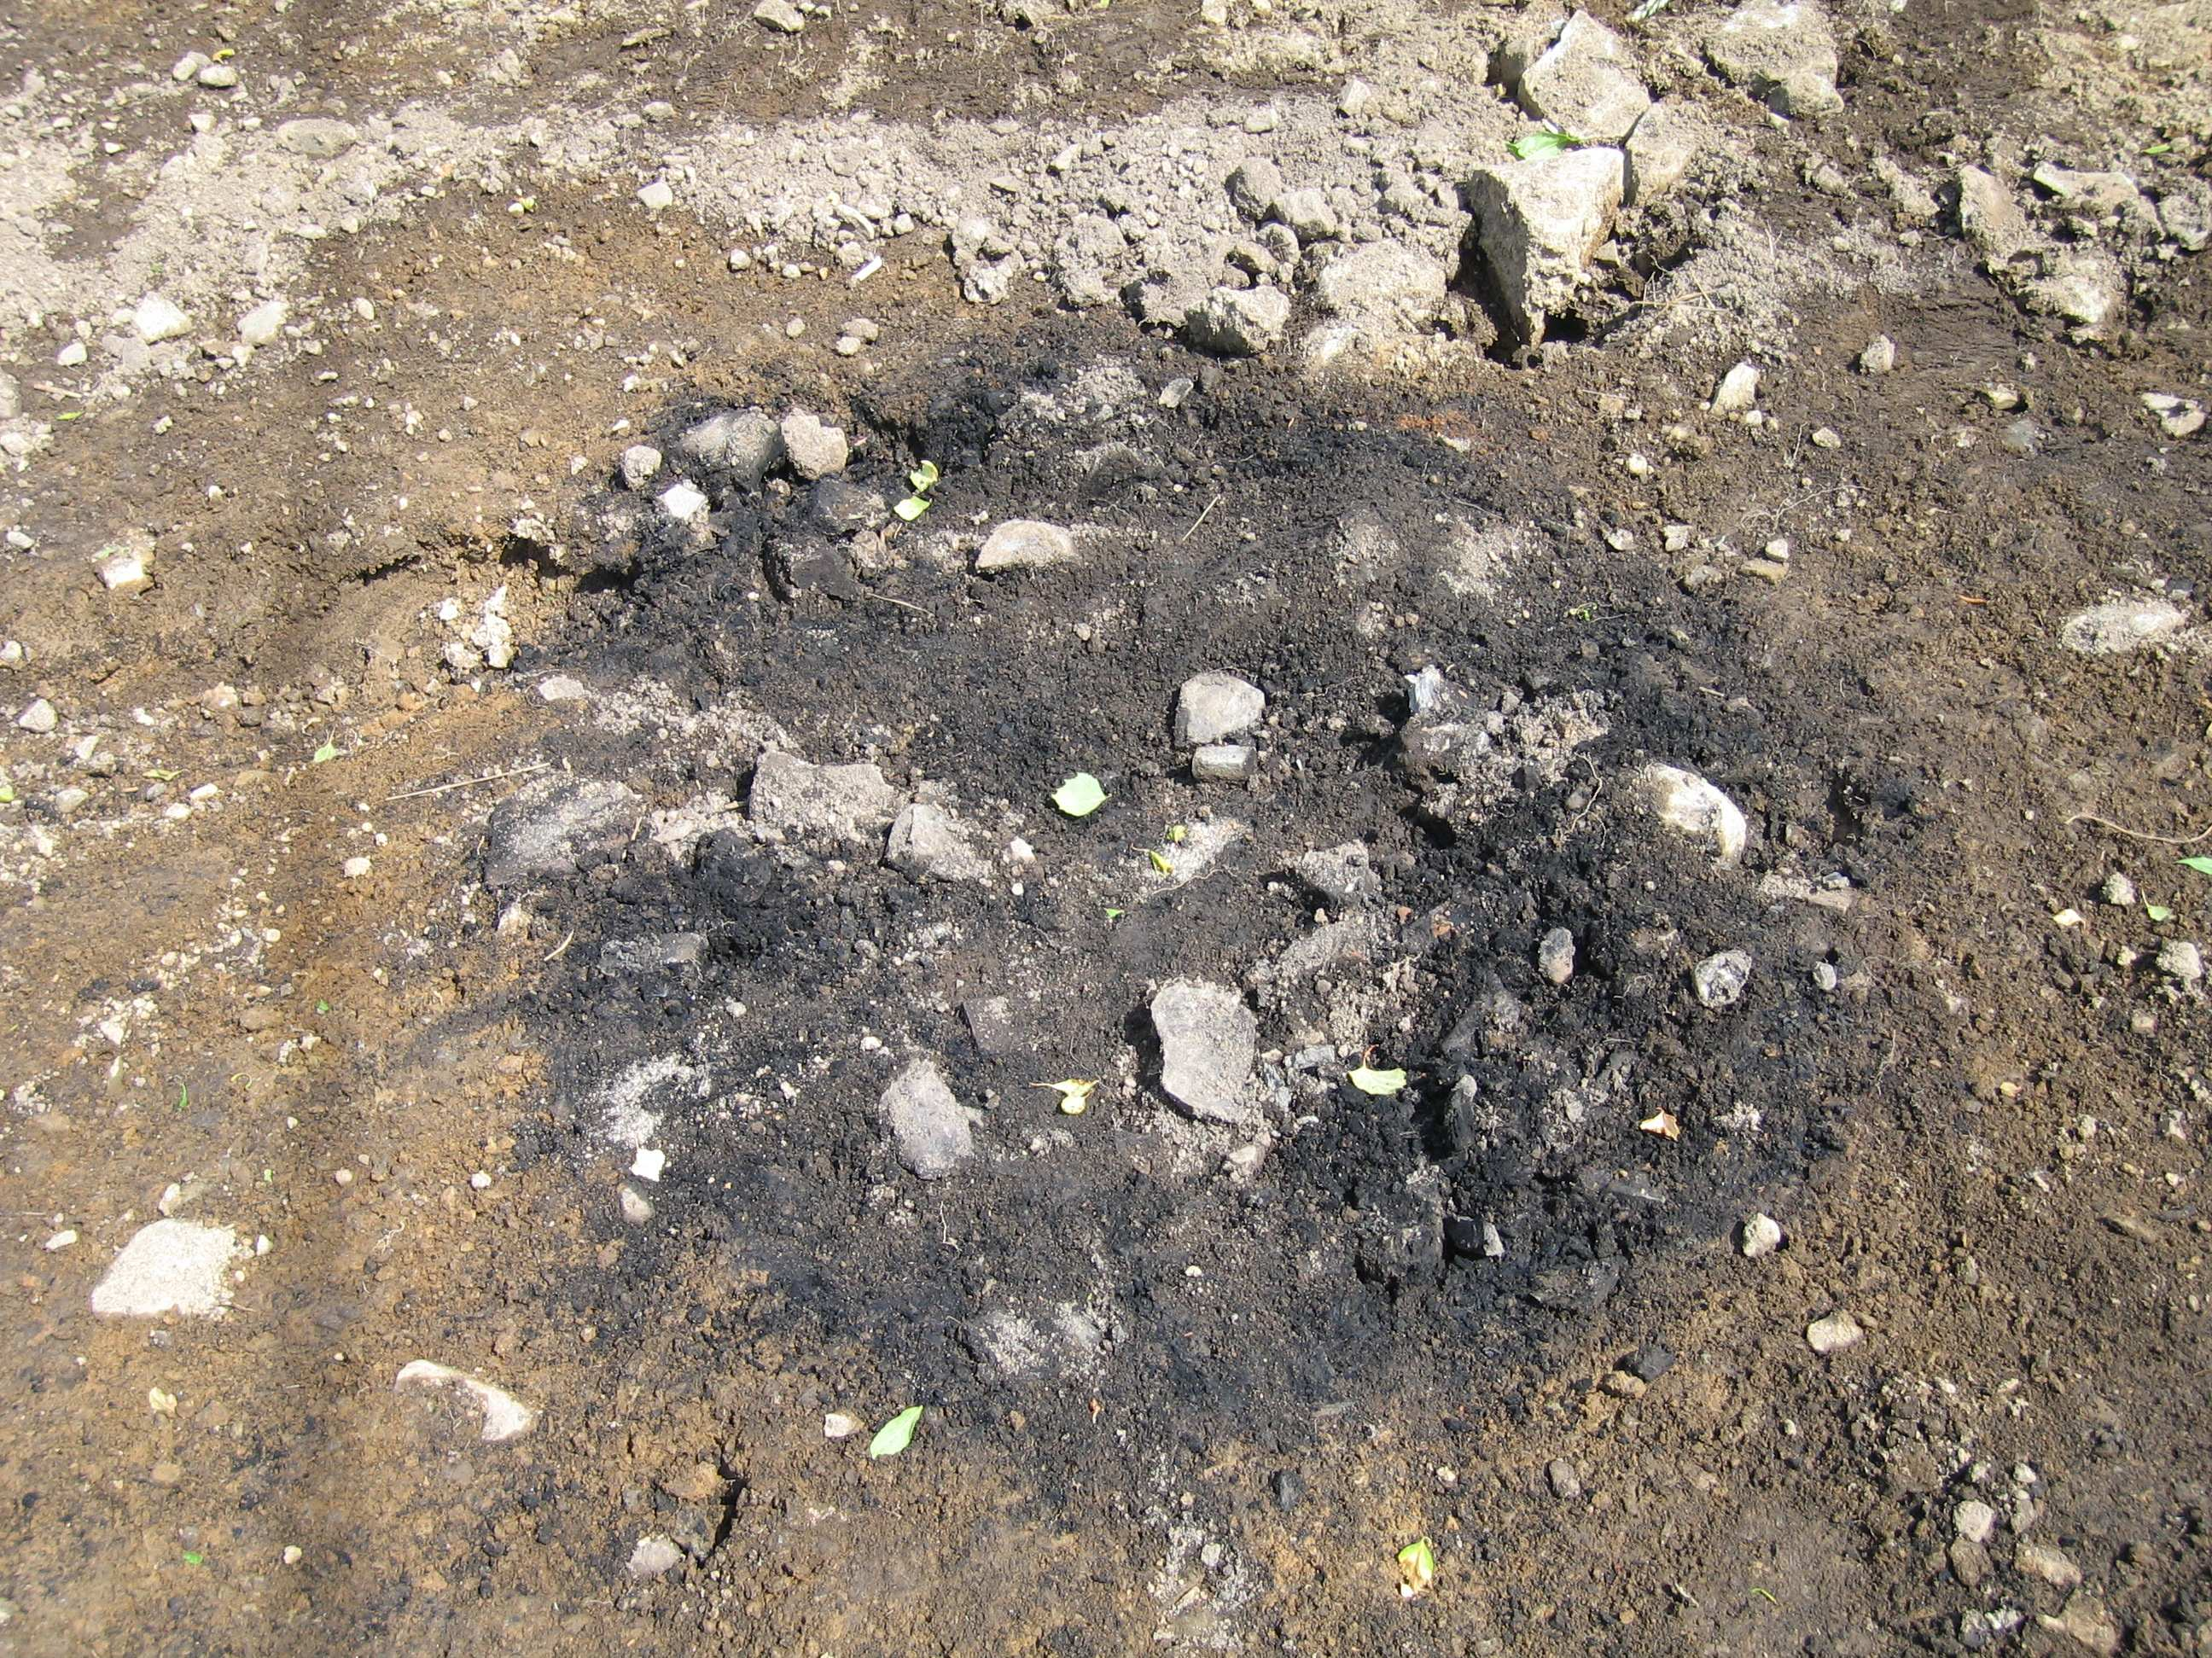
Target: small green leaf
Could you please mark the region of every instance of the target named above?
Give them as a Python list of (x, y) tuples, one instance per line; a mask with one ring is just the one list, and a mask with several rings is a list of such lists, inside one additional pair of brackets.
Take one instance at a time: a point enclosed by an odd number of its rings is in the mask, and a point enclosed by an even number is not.
[(1436, 1572), (1436, 1560), (1431, 1540), (1424, 1534), (1398, 1552), (1395, 1558), (1401, 1571), (1401, 1593), (1406, 1599), (1412, 1599), (1427, 1592), (1433, 1586)]
[(181, 1112), (186, 1109), (189, 1104), (189, 1093), (188, 1085), (180, 1084), (180, 1096), (175, 1108), (177, 1111)]
[(910, 523), (919, 519), (931, 507), (929, 501), (916, 494), (896, 503), (893, 509), (896, 515), (903, 521)]
[(143, 774), (149, 780), (164, 783), (174, 780), (181, 774), (178, 769), (163, 768), (154, 768)]
[(2212, 856), (2197, 855), (2182, 858), (2179, 861), (2183, 865), (2202, 874), (2212, 877)]
[(1769, 1590), (1762, 1587), (1753, 1586), (1749, 1592), (1751, 1595), (1760, 1598), (1778, 1607), (1781, 1604), (1777, 1597)]
[(898, 1455), (908, 1448), (924, 1412), (924, 1406), (914, 1406), (903, 1410), (884, 1424), (872, 1439), (866, 1453), (872, 1460)]
[(2170, 153), (2173, 147), (2170, 142), (2161, 142), (2147, 147), (2142, 153), (2148, 157), (2154, 157)]
[(321, 764), (339, 757), (339, 751), (334, 743), (326, 742), (315, 750), (311, 758), (311, 764)]
[(185, 1552), (182, 1555), (182, 1560), (185, 1564), (197, 1567), (204, 1564), (204, 1555), (196, 1552)]
[(1546, 130), (1522, 135), (1509, 142), (1507, 149), (1516, 160), (1529, 161), (1555, 155), (1579, 147), (1583, 141), (1571, 132)]
[(1362, 1066), (1347, 1073), (1348, 1080), (1361, 1091), (1373, 1096), (1384, 1096), (1396, 1093), (1407, 1085), (1407, 1072), (1401, 1068), (1378, 1070)]
[(1091, 1096), (1098, 1085), (1096, 1080), (1070, 1078), (1061, 1081), (1033, 1084), (1033, 1086), (1056, 1090), (1060, 1096), (1059, 1108), (1064, 1114), (1080, 1115), (1086, 1110)]
[(73, 422), (82, 418), (82, 411), (69, 411), (58, 414), (56, 417), (58, 421), (64, 422)]
[(1154, 872), (1164, 876), (1171, 876), (1174, 872), (1174, 865), (1158, 849), (1146, 848), (1146, 853)]
[(1079, 818), (1087, 817), (1097, 811), (1108, 797), (1096, 777), (1086, 772), (1079, 772), (1066, 780), (1052, 796), (1053, 802), (1058, 809), (1069, 817)]
[(318, 1015), (327, 1015), (331, 1011), (331, 1005), (325, 999), (319, 999), (315, 1005), (315, 1011)]
[(1104, 910), (1105, 918), (1110, 921), (1121, 918), (1126, 912), (1121, 908), (1109, 908)]
[(16, 798), (15, 793), (11, 783), (0, 781), (0, 805), (13, 804)]
[(940, 475), (934, 462), (925, 459), (908, 475), (911, 487), (917, 495), (925, 494), (938, 482)]
[(1182, 844), (1188, 839), (1188, 828), (1184, 825), (1178, 823), (1169, 827), (1165, 833), (1165, 840), (1170, 844)]

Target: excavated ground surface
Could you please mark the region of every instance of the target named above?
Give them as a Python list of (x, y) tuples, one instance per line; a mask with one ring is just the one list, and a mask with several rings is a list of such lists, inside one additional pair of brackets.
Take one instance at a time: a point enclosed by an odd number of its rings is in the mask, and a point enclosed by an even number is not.
[[(1324, 133), (1348, 72), (1432, 115), (1515, 14), (1232, 15), (1115, 6), (819, 15), (785, 39), (736, 10), (424, 15), (333, 5), (204, 20), (53, 8), (14, 26), (12, 211), (131, 302), (193, 263), (286, 272), (293, 331), (247, 360), (189, 342), (143, 374), (88, 299), (95, 385), (54, 366), (74, 329), (54, 290), (8, 289), (4, 361), (43, 437), (11, 477), (0, 611), (9, 709), (49, 701), (56, 729), (7, 726), (4, 1194), (16, 1255), (1, 1355), (20, 1407), (0, 1433), (0, 1651), (2206, 1651), (2202, 988), (2171, 946), (2205, 937), (2212, 888), (2177, 859), (2206, 822), (2206, 676), (2192, 613), (2212, 553), (2205, 434), (2164, 435), (2142, 394), (2206, 397), (2203, 259), (2124, 229), (2125, 313), (2076, 339), (1962, 241), (1951, 193), (1925, 218), (1871, 168), (2124, 165), (2170, 194), (2205, 183), (2201, 15), (1840, 11), (1842, 113), (1785, 125), (1705, 73), (1671, 11), (1640, 35), (1646, 76), (1717, 123), (1699, 171), (1634, 217), (1547, 349), (1519, 350), (1453, 209), (1401, 227), (1453, 268), (1437, 324), (1317, 376), (1296, 346), (1227, 363), (1024, 275), (1003, 304), (969, 304), (938, 227), (883, 240), (880, 272), (784, 279), (726, 260), (767, 233), (634, 199), (665, 150), (745, 125), (812, 149), (854, 110), (989, 154), (994, 118), (1085, 130), (1199, 106)], [(210, 197), (210, 228), (140, 242), (135, 161), (190, 136), (169, 64), (223, 44), (279, 111), (549, 125), (537, 156), (460, 139), (352, 231), (253, 253), (266, 201)], [(750, 792), (767, 750), (878, 773), (964, 826), (979, 879), (915, 879), (864, 838), (766, 833)], [(92, 1288), (156, 1209), (264, 1238), (221, 1319), (94, 1317)], [(1178, 979), (1231, 987), (1255, 1017), (1259, 1055), (1237, 1122), (1196, 1121), (1164, 1094), (1152, 999)], [(720, 410), (798, 406), (843, 425), (864, 535), (823, 522), (834, 492), (685, 460), (683, 436)], [(1173, 730), (1179, 687), (1216, 670), (1266, 691), (1249, 782), (1195, 781)], [(918, 1179), (878, 1104), (915, 1058), (935, 1063), (973, 1127), (957, 1168)], [(1749, 820), (1740, 863), (1653, 820), (1636, 780), (1654, 762), (1711, 779)], [(540, 1412), (502, 1443), (447, 1395), (394, 1390), (416, 1358), (479, 1376)], [(2109, 656), (2069, 647), (2067, 619), (2115, 596), (2181, 612), (2160, 641)], [(1073, 562), (980, 574), (975, 546), (1011, 518), (1070, 526)], [(573, 859), (516, 854), (522, 829), (607, 785), (629, 790)], [(90, 570), (129, 525), (153, 537), (154, 585), (112, 593)], [(1759, 364), (1759, 427), (1705, 407), (1741, 357)], [(1297, 861), (1354, 842), (1372, 884), (1316, 891)], [(1705, 1006), (1692, 969), (1728, 950), (1752, 961), (1741, 1000)], [(468, 636), (501, 588), (518, 649), (501, 669)], [(688, 528), (654, 504), (679, 469), (709, 497)], [(912, 525), (886, 513), (925, 459), (942, 473)], [(1404, 1598), (1397, 1551), (1426, 1536), (1436, 1582)], [(872, 1461), (872, 1430), (921, 1404), (913, 1446)], [(1108, 796), (1079, 820), (1049, 798), (1077, 770)], [(46, 175), (49, 122), (80, 147), (66, 190)], [(668, 100), (592, 153), (585, 125)], [(645, 440), (667, 470), (631, 489), (619, 458)], [(1838, 1314), (1864, 1333), (1824, 1356), (1807, 1328)], [(1572, 936), (1571, 977), (1539, 969), (1553, 929)], [(1747, 1259), (1744, 1224), (1764, 1213), (1785, 1240)], [(1079, 1116), (1040, 1084), (1096, 1081)]]

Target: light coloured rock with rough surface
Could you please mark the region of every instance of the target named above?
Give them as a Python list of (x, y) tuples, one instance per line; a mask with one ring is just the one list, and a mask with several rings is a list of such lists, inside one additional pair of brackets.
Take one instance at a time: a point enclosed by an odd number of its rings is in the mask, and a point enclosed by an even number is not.
[(858, 843), (876, 841), (884, 835), (904, 804), (903, 797), (883, 778), (880, 769), (872, 762), (817, 766), (785, 752), (771, 750), (759, 756), (748, 799), (748, 814), (754, 825), (786, 835), (817, 836)]
[(540, 878), (561, 878), (575, 873), (584, 856), (620, 846), (634, 830), (645, 808), (636, 793), (620, 782), (544, 778), (533, 780), (494, 810), (489, 824), (483, 877), (486, 886), (496, 890)]
[(1525, 161), (1507, 161), (1478, 168), (1467, 182), (1464, 196), (1475, 221), (1479, 241), (1514, 327), (1528, 344), (1541, 343), (1551, 314), (1570, 307), (1584, 280), (1590, 259), (1611, 230), (1625, 188), (1624, 155), (1619, 149), (1589, 146)]
[(784, 416), (779, 430), (793, 471), (802, 479), (810, 482), (843, 471), (849, 459), (849, 446), (842, 428), (830, 425), (811, 411), (795, 410)]
[(1666, 763), (1647, 764), (1631, 779), (1630, 798), (1669, 829), (1709, 842), (1720, 864), (1731, 866), (1741, 859), (1747, 839), (1747, 822), (1742, 811), (1721, 790), (1697, 774)]
[(166, 297), (158, 294), (149, 294), (137, 306), (132, 314), (132, 326), (141, 340), (150, 345), (182, 336), (190, 331), (191, 325), (188, 314)]
[(1237, 738), (1257, 725), (1264, 714), (1267, 697), (1258, 687), (1237, 676), (1215, 670), (1192, 676), (1180, 689), (1173, 732), (1178, 747), (1224, 743)]
[(1820, 116), (1842, 109), (1843, 100), (1835, 83), (1841, 64), (1835, 35), (1822, 9), (1812, 0), (1748, 0), (1706, 31), (1705, 56), (1723, 76), (1784, 116), (1797, 118)]
[(2167, 600), (2148, 598), (2113, 600), (2073, 614), (2061, 624), (2060, 640), (2068, 649), (2087, 655), (2121, 654), (2161, 643), (2179, 633), (2187, 621), (2185, 613)]
[(892, 867), (918, 881), (927, 878), (947, 881), (981, 881), (989, 874), (989, 864), (972, 848), (958, 820), (939, 806), (919, 802), (908, 805), (896, 819), (890, 832), (885, 860)]
[(1626, 137), (1651, 104), (1650, 95), (1637, 69), (1633, 51), (1617, 34), (1588, 14), (1578, 10), (1571, 15), (1554, 41), (1522, 72), (1512, 90), (1517, 101), (1528, 113), (1587, 139), (1613, 143)]
[(1247, 289), (1217, 288), (1187, 318), (1183, 330), (1193, 348), (1218, 355), (1240, 356), (1261, 355), (1279, 343), (1288, 322), (1291, 307), (1288, 296), (1274, 287), (1263, 285)]
[(1009, 519), (994, 527), (978, 552), (975, 568), (979, 573), (988, 574), (1004, 570), (1042, 568), (1075, 562), (1079, 555), (1073, 534), (1064, 527), (1038, 520)]
[(1864, 1337), (1864, 1330), (1849, 1313), (1838, 1312), (1808, 1325), (1806, 1333), (1807, 1342), (1814, 1352), (1825, 1357), (1844, 1351), (1858, 1344)]
[(1742, 996), (1753, 968), (1753, 957), (1743, 950), (1730, 950), (1714, 954), (1699, 962), (1692, 970), (1692, 985), (1699, 1003), (1709, 1009), (1720, 1010), (1734, 1005)]
[(1781, 1246), (1784, 1239), (1784, 1232), (1779, 1223), (1764, 1213), (1752, 1215), (1742, 1225), (1740, 1248), (1746, 1259), (1759, 1259), (1772, 1253)]
[(1686, 174), (1707, 140), (1710, 130), (1703, 118), (1680, 104), (1668, 100), (1652, 106), (1637, 122), (1625, 144), (1624, 202), (1630, 206), (1644, 205), (1673, 190)]
[(165, 1218), (141, 1228), (123, 1248), (92, 1293), (90, 1305), (94, 1315), (111, 1317), (158, 1317), (172, 1312), (188, 1317), (217, 1317), (229, 1305), (232, 1294), (231, 1267), (251, 1253), (232, 1228)]
[(933, 1181), (949, 1175), (973, 1152), (972, 1115), (957, 1100), (934, 1063), (925, 1057), (910, 1061), (893, 1079), (879, 1099), (879, 1110), (902, 1163), (919, 1178)]
[(394, 1391), (422, 1389), (450, 1389), (461, 1394), (482, 1412), (481, 1440), (488, 1443), (503, 1442), (527, 1432), (537, 1422), (539, 1413), (506, 1391), (477, 1377), (432, 1361), (418, 1359), (404, 1365), (395, 1378)]
[(1226, 987), (1196, 981), (1177, 979), (1164, 986), (1151, 1002), (1151, 1017), (1162, 1049), (1162, 1090), (1200, 1120), (1243, 1125), (1257, 1121), (1258, 1114), (1246, 1098), (1257, 1053), (1257, 1020), (1240, 994)]

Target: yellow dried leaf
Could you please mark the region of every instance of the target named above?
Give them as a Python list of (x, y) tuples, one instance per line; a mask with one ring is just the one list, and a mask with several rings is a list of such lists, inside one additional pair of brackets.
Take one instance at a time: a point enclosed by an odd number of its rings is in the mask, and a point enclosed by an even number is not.
[(1669, 1112), (1662, 1110), (1638, 1123), (1638, 1127), (1644, 1132), (1658, 1135), (1669, 1140), (1678, 1140), (1680, 1136), (1680, 1126), (1675, 1117)]

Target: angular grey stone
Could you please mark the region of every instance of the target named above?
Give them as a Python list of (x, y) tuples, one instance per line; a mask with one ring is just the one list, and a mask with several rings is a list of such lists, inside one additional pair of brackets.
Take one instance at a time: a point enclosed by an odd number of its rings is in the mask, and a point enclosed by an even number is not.
[(1522, 108), (1584, 138), (1614, 143), (1626, 137), (1651, 104), (1650, 95), (1636, 68), (1633, 52), (1619, 36), (1584, 12), (1574, 11), (1553, 43), (1519, 75), (1512, 90)]
[(703, 959), (707, 941), (705, 935), (696, 932), (670, 932), (629, 939), (609, 940), (601, 946), (599, 963), (601, 969), (611, 974), (630, 975), (679, 966), (696, 964)]
[(1753, 968), (1753, 957), (1741, 949), (1719, 952), (1701, 961), (1692, 970), (1693, 988), (1699, 1002), (1708, 1009), (1725, 1009), (1741, 999)]
[(2160, 971), (2186, 985), (2193, 986), (2202, 981), (2205, 971), (2201, 950), (2196, 943), (2184, 940), (2173, 940), (2163, 944), (2157, 956), (2156, 964)]
[(2060, 628), (2060, 641), (2068, 649), (2087, 655), (2117, 655), (2160, 643), (2177, 634), (2187, 622), (2186, 615), (2169, 601), (2159, 598), (2117, 599), (2080, 611), (2068, 617)]
[(1178, 747), (1216, 744), (1237, 738), (1259, 723), (1265, 712), (1266, 696), (1259, 688), (1236, 675), (1212, 670), (1191, 677), (1180, 689), (1173, 734)]
[(1256, 223), (1271, 216), (1285, 190), (1280, 171), (1272, 161), (1261, 156), (1246, 158), (1229, 176), (1226, 187), (1231, 202), (1245, 216)]
[(1897, 360), (1897, 347), (1887, 335), (1876, 335), (1863, 349), (1857, 360), (1857, 365), (1861, 371), (1869, 375), (1879, 376), (1893, 372)]
[(2132, 179), (2119, 172), (2092, 172), (2062, 168), (2047, 161), (2039, 164), (2029, 175), (2033, 183), (2072, 209), (2099, 216), (2130, 214), (2154, 222), (2156, 216)]
[(2022, 210), (2005, 185), (1990, 173), (1978, 167), (1960, 167), (1957, 176), (1959, 224), (1967, 240), (1993, 264), (2003, 264), (2036, 240)]
[(1504, 162), (1479, 168), (1467, 182), (1464, 195), (1475, 220), (1480, 242), (1515, 329), (1531, 345), (1542, 341), (1549, 313), (1568, 306), (1583, 282), (1589, 259), (1609, 233), (1626, 187), (1622, 151), (1594, 145), (1527, 161)]
[(1338, 217), (1322, 190), (1308, 187), (1285, 191), (1278, 203), (1278, 217), (1292, 230), (1303, 245), (1335, 239), (1340, 230)]
[(836, 535), (850, 535), (883, 525), (889, 518), (889, 505), (884, 495), (836, 477), (829, 477), (818, 481), (809, 494), (808, 511), (816, 524)]
[(1333, 255), (1315, 277), (1313, 295), (1322, 309), (1380, 333), (1402, 333), (1423, 330), (1435, 322), (1448, 295), (1449, 273), (1442, 261), (1395, 241), (1376, 241)]
[(1090, 213), (1077, 216), (1055, 246), (1052, 276), (1067, 304), (1079, 309), (1101, 307), (1113, 301), (1125, 272), (1129, 251), (1127, 240), (1112, 220), (1101, 214)]
[(642, 489), (659, 471), (663, 459), (662, 452), (653, 446), (641, 443), (629, 446), (623, 451), (620, 459), (620, 473), (627, 488), (635, 490)]
[(1670, 100), (1656, 104), (1639, 118), (1627, 137), (1625, 149), (1624, 202), (1630, 206), (1645, 204), (1672, 190), (1686, 173), (1705, 140), (1707, 128), (1704, 121), (1684, 106)]
[(1020, 1051), (1025, 1043), (1024, 1025), (1017, 1017), (1011, 997), (1000, 996), (972, 999), (963, 1004), (963, 1013), (979, 1052), (988, 1058), (1003, 1059)]
[(1748, 0), (1706, 33), (1705, 54), (1718, 72), (1787, 117), (1801, 118), (1830, 113), (1843, 107), (1835, 83), (1840, 65), (1835, 35), (1825, 15), (1813, 0)]
[(15, 377), (4, 372), (0, 372), (0, 420), (15, 418), (21, 413), (21, 386)]
[(19, 728), (33, 734), (51, 734), (58, 728), (58, 715), (52, 702), (42, 697), (35, 699), (21, 711), (15, 722)]
[(1007, 519), (994, 527), (979, 551), (975, 568), (979, 573), (989, 574), (1003, 570), (1041, 568), (1074, 562), (1079, 556), (1073, 534), (1061, 526), (1038, 520)]
[(293, 154), (314, 159), (329, 159), (344, 152), (359, 141), (359, 130), (346, 121), (327, 118), (304, 118), (285, 121), (277, 127), (276, 135), (279, 144)]
[(811, 411), (794, 410), (786, 415), (779, 426), (783, 445), (794, 472), (802, 479), (810, 482), (844, 471), (849, 458), (849, 446), (842, 428), (830, 425)]
[(141, 1228), (118, 1254), (90, 1297), (91, 1311), (100, 1316), (157, 1317), (173, 1311), (191, 1317), (217, 1317), (231, 1301), (230, 1266), (248, 1253), (232, 1228), (165, 1218)]
[(1162, 1088), (1169, 1096), (1200, 1120), (1243, 1125), (1256, 1123), (1261, 1114), (1246, 1096), (1257, 1054), (1257, 1020), (1235, 990), (1197, 981), (1176, 980), (1164, 986), (1152, 1001), (1150, 1011), (1163, 1054)]
[(933, 1181), (949, 1175), (972, 1153), (972, 1114), (957, 1101), (935, 1064), (927, 1057), (913, 1060), (894, 1078), (880, 1097), (878, 1108), (902, 1161), (919, 1178)]
[(946, 881), (979, 881), (988, 878), (990, 865), (971, 847), (959, 823), (951, 814), (935, 805), (918, 802), (908, 805), (897, 817), (890, 831), (885, 862), (918, 882), (927, 878)]
[(636, 793), (619, 782), (551, 778), (534, 780), (495, 809), (489, 823), (484, 862), (484, 884), (497, 890), (536, 879), (573, 876), (585, 854), (623, 845), (635, 829), (644, 807)]
[(784, 459), (784, 445), (779, 423), (757, 408), (723, 411), (688, 428), (678, 438), (677, 447), (684, 453), (712, 465), (726, 468), (749, 488), (757, 489), (767, 473)]
[(1186, 338), (1194, 349), (1221, 355), (1256, 355), (1279, 343), (1289, 319), (1291, 306), (1288, 296), (1273, 286), (1263, 285), (1247, 289), (1217, 288), (1186, 317), (1183, 325)]
[(873, 842), (884, 835), (903, 805), (903, 797), (883, 778), (880, 769), (872, 763), (816, 766), (787, 753), (772, 750), (759, 756), (748, 797), (748, 816), (756, 825), (788, 835), (823, 836), (854, 843)]
[(802, 32), (805, 25), (805, 17), (790, 0), (761, 0), (751, 13), (756, 21), (772, 31), (795, 35)]
[(1190, 763), (1193, 779), (1201, 781), (1240, 782), (1249, 780), (1256, 770), (1256, 750), (1246, 744), (1210, 744), (1198, 746), (1193, 752)]
[(1863, 1337), (1864, 1330), (1850, 1314), (1838, 1311), (1807, 1327), (1806, 1339), (1814, 1351), (1823, 1356), (1830, 1355), (1856, 1345)]
[(1564, 986), (1572, 978), (1576, 964), (1576, 947), (1572, 933), (1566, 927), (1554, 927), (1546, 933), (1536, 949), (1536, 964), (1543, 977), (1554, 985)]
[(1308, 853), (1292, 861), (1291, 867), (1299, 878), (1328, 902), (1341, 909), (1378, 902), (1383, 893), (1381, 879), (1372, 868), (1368, 848), (1358, 841), (1348, 841), (1330, 848)]
[(1756, 1213), (1741, 1224), (1740, 1247), (1742, 1256), (1747, 1259), (1759, 1259), (1772, 1253), (1781, 1246), (1784, 1239), (1784, 1231), (1779, 1223), (1764, 1213)]

